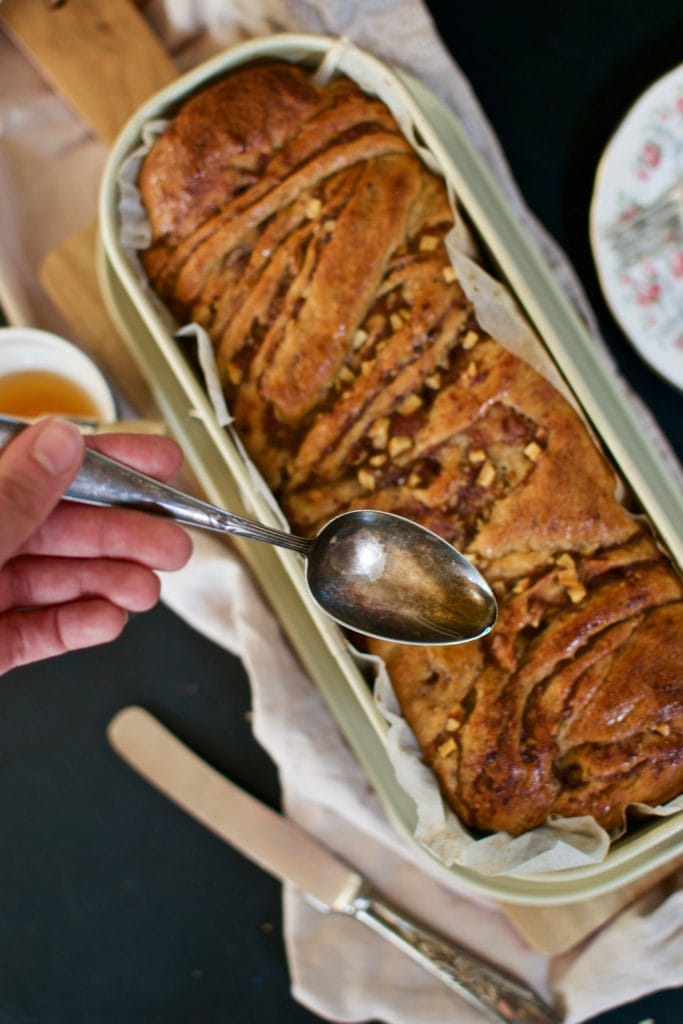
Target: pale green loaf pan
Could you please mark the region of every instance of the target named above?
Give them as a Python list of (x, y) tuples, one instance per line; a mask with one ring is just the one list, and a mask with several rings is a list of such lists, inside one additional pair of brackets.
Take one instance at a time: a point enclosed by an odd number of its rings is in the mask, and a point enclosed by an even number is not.
[[(679, 524), (683, 522), (683, 499), (658, 452), (633, 419), (632, 411), (582, 324), (459, 123), (441, 103), (417, 81), (364, 55), (369, 65), (390, 77), (426, 145), (439, 159), (482, 244), (554, 360), (622, 477), (626, 480), (680, 569), (683, 559)], [(306, 668), (375, 789), (394, 824), (431, 868), (453, 887), (497, 901), (525, 904), (562, 904), (587, 899), (624, 885), (683, 854), (683, 813), (653, 819), (615, 843), (602, 863), (555, 873), (489, 877), (461, 867), (446, 868), (413, 839), (416, 816), (413, 802), (397, 781), (384, 746), (387, 727), (339, 629), (310, 601), (299, 557), (290, 552), (248, 542), (236, 541)], [(183, 446), (192, 469), (209, 500), (272, 525), (280, 523), (228, 431), (219, 425), (206, 393), (136, 275), (119, 243), (118, 173), (123, 162), (139, 145), (142, 125), (166, 114), (199, 86), (250, 60), (271, 57), (316, 64), (339, 42), (330, 38), (287, 34), (251, 40), (198, 67), (150, 99), (126, 125), (111, 152), (102, 182), (100, 209), (100, 283), (108, 309), (150, 384), (171, 431)]]

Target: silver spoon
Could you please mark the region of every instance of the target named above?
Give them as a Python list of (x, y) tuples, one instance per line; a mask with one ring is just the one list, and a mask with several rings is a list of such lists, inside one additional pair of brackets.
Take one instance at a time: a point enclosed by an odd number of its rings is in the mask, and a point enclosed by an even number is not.
[[(346, 511), (329, 521), (313, 539), (305, 539), (246, 519), (186, 494), (90, 449), (86, 451), (83, 467), (64, 496), (69, 500), (102, 506), (134, 508), (169, 518), (180, 524), (261, 541), (298, 552), (306, 558), (306, 578), (311, 595), (325, 613), (346, 628), (359, 633), (401, 643), (441, 645), (470, 641), (489, 633), (498, 615), (495, 597), (480, 573), (457, 549), (431, 531), (399, 515), (371, 510)], [(0, 446), (4, 446), (27, 424), (0, 416)]]

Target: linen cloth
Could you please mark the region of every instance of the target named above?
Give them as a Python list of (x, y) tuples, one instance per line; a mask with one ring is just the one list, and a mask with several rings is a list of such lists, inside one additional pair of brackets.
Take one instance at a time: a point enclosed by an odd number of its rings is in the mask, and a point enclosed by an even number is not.
[[(394, 830), (311, 681), (305, 675), (241, 562), (227, 547), (209, 536), (196, 534), (194, 555), (186, 569), (163, 579), (162, 598), (183, 620), (242, 659), (252, 686), (254, 734), (278, 766), (285, 812), (343, 856), (395, 901), (433, 927), (526, 979), (569, 1022), (578, 1022), (655, 989), (683, 985), (683, 872), (673, 887), (654, 889), (578, 949), (551, 959), (529, 949), (495, 905), (476, 899), (432, 874)], [(152, 0), (143, 10), (183, 70), (249, 36), (292, 30), (343, 36), (421, 78), (459, 117), (599, 343), (597, 326), (570, 265), (528, 210), (513, 181), (495, 137), (469, 85), (445, 49), (421, 0)], [(37, 272), (44, 257), (64, 239), (96, 218), (98, 181), (107, 152), (62, 100), (51, 92), (20, 53), (0, 34), (0, 265), (0, 302), (9, 320), (69, 334), (70, 330), (39, 287)], [(448, 1019), (477, 1024), (485, 1017), (356, 921), (315, 911), (293, 887), (283, 887), (285, 939), (294, 997), (324, 1019), (341, 1022), (383, 1021), (387, 1024), (441, 1024)], [(648, 412), (631, 396), (635, 409), (676, 472), (680, 471)]]

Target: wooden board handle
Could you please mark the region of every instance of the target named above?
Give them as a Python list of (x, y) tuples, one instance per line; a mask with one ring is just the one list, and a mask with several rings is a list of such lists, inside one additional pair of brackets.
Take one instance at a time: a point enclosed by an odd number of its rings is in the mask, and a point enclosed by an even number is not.
[(177, 70), (172, 60), (144, 17), (130, 0), (66, 0), (58, 5), (42, 0), (4, 0), (0, 6), (0, 24), (36, 66), (39, 72), (79, 113), (97, 136), (108, 144), (112, 142), (131, 115), (147, 98), (177, 77)]

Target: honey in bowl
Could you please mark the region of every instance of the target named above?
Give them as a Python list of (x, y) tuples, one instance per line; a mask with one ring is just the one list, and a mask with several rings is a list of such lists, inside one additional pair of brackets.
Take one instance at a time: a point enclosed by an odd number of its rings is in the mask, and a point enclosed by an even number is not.
[(52, 371), (40, 369), (28, 369), (9, 373), (0, 377), (0, 412), (20, 418), (29, 419), (51, 414), (86, 419), (97, 419), (102, 414), (89, 393), (77, 383)]

